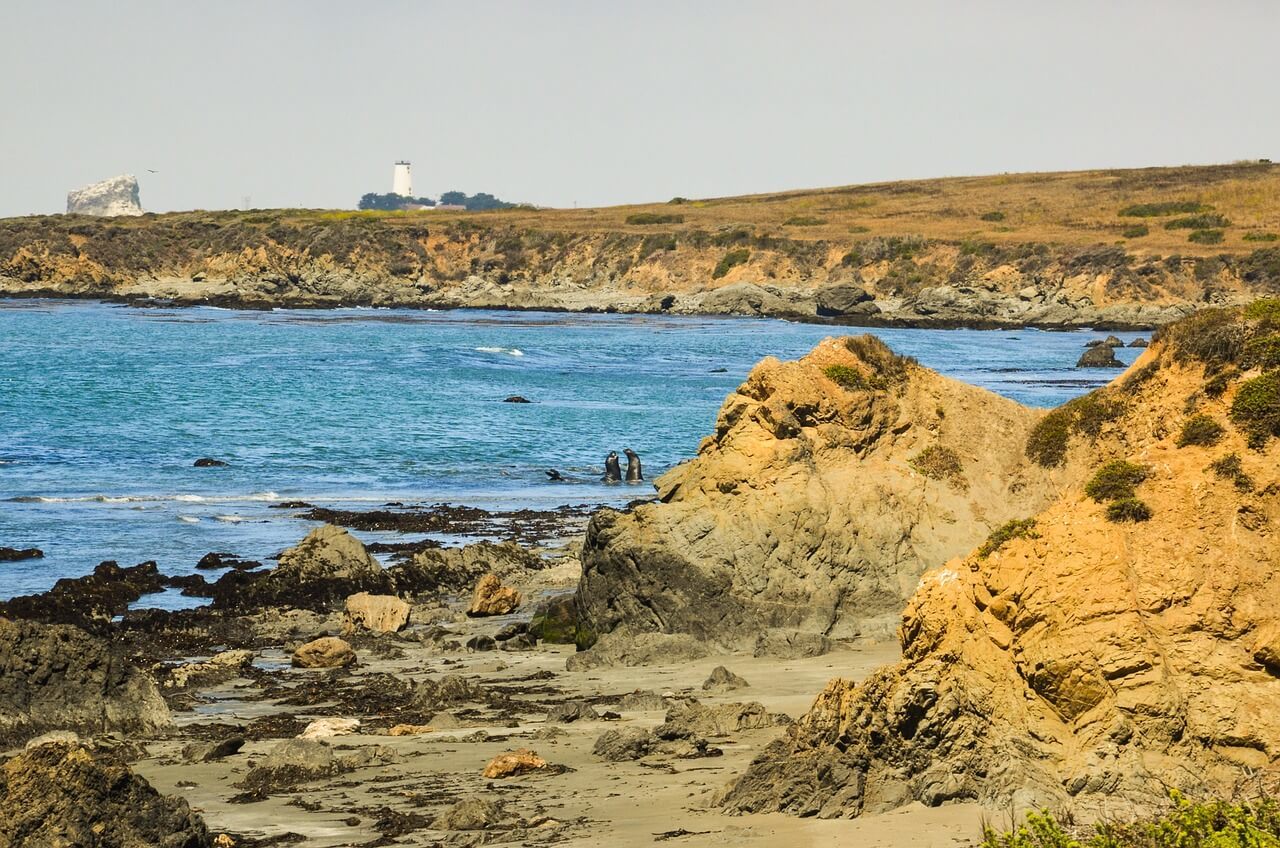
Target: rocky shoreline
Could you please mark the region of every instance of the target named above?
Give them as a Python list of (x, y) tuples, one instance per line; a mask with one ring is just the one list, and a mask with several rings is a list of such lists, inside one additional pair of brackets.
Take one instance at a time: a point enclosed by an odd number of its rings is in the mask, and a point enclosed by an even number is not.
[[(1266, 790), (1280, 778), (1280, 614), (1275, 527), (1280, 520), (1280, 300), (1202, 312), (1162, 330), (1135, 364), (1108, 386), (1051, 411), (1036, 411), (935, 374), (867, 336), (827, 340), (795, 363), (765, 359), (728, 399), (696, 458), (657, 479), (658, 501), (592, 513), (579, 546), (534, 547), (587, 515), (489, 514), (439, 507), (300, 513), (326, 522), (268, 566), (211, 553), (210, 606), (178, 612), (128, 610), (133, 599), (170, 581), (151, 562), (127, 568), (106, 562), (93, 574), (0, 605), (0, 768), (0, 844), (57, 844), (107, 820), (118, 845), (596, 844), (604, 831), (618, 845), (826, 844), (973, 844), (991, 810), (1071, 809), (1079, 817), (1124, 815), (1163, 804), (1169, 789), (1218, 797)], [(522, 540), (405, 549), (386, 567), (342, 525), (416, 532), (442, 521), (511, 534)]]

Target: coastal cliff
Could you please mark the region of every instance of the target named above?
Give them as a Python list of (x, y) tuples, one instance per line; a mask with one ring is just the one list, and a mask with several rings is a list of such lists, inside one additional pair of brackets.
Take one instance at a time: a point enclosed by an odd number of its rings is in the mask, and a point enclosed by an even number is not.
[(333, 212), (298, 210), (177, 213), (101, 219), (70, 215), (0, 220), (0, 296), (80, 297), (262, 308), (347, 306), (466, 307), (775, 316), (865, 325), (970, 326), (1156, 326), (1208, 305), (1240, 303), (1280, 290), (1279, 208), (1280, 170), (1269, 164), (1238, 165), (925, 180), (738, 198), (674, 201), (660, 205), (581, 210), (514, 209), (489, 212)]
[(927, 805), (970, 799), (995, 807), (1125, 810), (1162, 803), (1171, 787), (1201, 798), (1265, 790), (1276, 777), (1280, 744), (1280, 553), (1275, 530), (1280, 519), (1280, 300), (1270, 299), (1241, 310), (1211, 310), (1168, 328), (1123, 378), (1043, 418), (1026, 442), (1027, 454), (1042, 465), (1086, 468), (1088, 472), (1029, 520), (1004, 527), (983, 545), (925, 574), (901, 618), (902, 661), (857, 684), (834, 679), (783, 740), (773, 743), (721, 798), (732, 812), (776, 810), (824, 817), (857, 816), (920, 801)]

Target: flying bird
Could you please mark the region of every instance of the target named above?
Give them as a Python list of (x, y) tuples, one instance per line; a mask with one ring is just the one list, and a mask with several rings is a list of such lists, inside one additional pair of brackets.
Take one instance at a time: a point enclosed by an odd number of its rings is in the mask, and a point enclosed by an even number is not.
[(158, 173), (158, 171), (151, 169), (147, 168), (149, 169), (146, 169), (148, 172), (153, 174)]

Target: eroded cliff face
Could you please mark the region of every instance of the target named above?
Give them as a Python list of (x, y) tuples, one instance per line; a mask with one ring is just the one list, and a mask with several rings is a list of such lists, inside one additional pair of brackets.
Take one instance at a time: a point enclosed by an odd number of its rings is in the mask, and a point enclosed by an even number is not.
[(1116, 245), (1000, 244), (936, 240), (907, 235), (805, 240), (750, 227), (662, 232), (568, 230), (531, 223), (504, 223), (504, 219), (363, 218), (346, 213), (280, 212), (268, 213), (186, 213), (107, 222), (69, 216), (0, 220), (0, 295), (91, 297), (248, 307), (366, 305), (424, 307), (474, 307), (781, 316), (862, 324), (1009, 326), (1156, 326), (1209, 304), (1237, 303), (1280, 288), (1280, 248), (1264, 248), (1244, 255), (1168, 256), (1134, 253)]
[(903, 605), (922, 572), (974, 547), (997, 525), (1036, 513), (1049, 503), (1069, 471), (1045, 469), (1025, 459), (1023, 444), (1042, 413), (940, 375), (895, 355), (873, 336), (826, 340), (798, 362), (762, 361), (722, 407), (714, 435), (704, 440), (697, 457), (657, 479), (660, 501), (625, 512), (600, 511), (590, 522), (584, 547), (584, 572), (577, 596), (585, 640), (617, 630), (686, 633), (731, 647), (785, 645), (826, 637), (888, 636), (896, 625)]
[(1078, 810), (1105, 810), (1107, 802), (1159, 803), (1171, 786), (1197, 793), (1228, 794), (1276, 769), (1280, 755), (1280, 458), (1280, 379), (1280, 300), (1246, 314), (1224, 311), (1175, 325), (1117, 382), (1051, 418), (1028, 445), (1044, 461), (1087, 469), (1057, 499), (995, 550), (975, 550), (925, 574), (901, 619), (902, 661), (858, 685), (834, 679), (788, 736), (767, 749), (722, 798), (732, 811), (780, 810), (803, 815), (852, 816), (918, 801), (931, 805), (958, 798), (1025, 809), (1073, 802)]

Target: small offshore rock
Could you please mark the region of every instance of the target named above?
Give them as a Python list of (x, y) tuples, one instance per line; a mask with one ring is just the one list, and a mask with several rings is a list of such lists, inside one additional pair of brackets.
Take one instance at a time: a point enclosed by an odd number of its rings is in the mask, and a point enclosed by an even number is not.
[(1139, 337), (1131, 341), (1127, 346), (1131, 348), (1144, 348), (1148, 346), (1148, 341), (1144, 338)]
[(296, 649), (292, 656), (292, 666), (302, 668), (342, 668), (354, 665), (357, 659), (355, 652), (349, 643), (339, 637), (325, 636), (307, 643)]
[(1116, 358), (1113, 347), (1105, 345), (1101, 345), (1087, 349), (1076, 363), (1076, 368), (1084, 368), (1088, 367), (1097, 368), (1121, 368), (1125, 365)]
[(525, 397), (517, 395), (513, 395), (504, 399), (503, 403), (524, 404), (528, 404), (532, 402)]
[(225, 467), (229, 465), (226, 461), (219, 460), (214, 458), (207, 457), (203, 457), (198, 459), (194, 462), (193, 467), (200, 468)]
[(232, 735), (221, 740), (205, 742), (194, 742), (184, 747), (182, 751), (183, 758), (189, 762), (204, 763), (222, 760), (239, 752), (246, 743), (245, 737), (240, 735)]
[(349, 632), (362, 628), (381, 634), (398, 632), (408, 624), (410, 616), (410, 607), (408, 603), (393, 595), (373, 595), (362, 591), (347, 598), (345, 604), (344, 628)]
[(0, 562), (9, 562), (43, 558), (44, 554), (42, 550), (37, 548), (32, 548), (18, 549), (10, 547), (0, 547)]
[(482, 576), (476, 586), (471, 604), (467, 612), (468, 616), (477, 617), (509, 614), (518, 608), (522, 599), (520, 592), (510, 587), (504, 587), (496, 574), (491, 572)]
[(747, 687), (750, 685), (745, 679), (730, 671), (724, 666), (716, 666), (702, 685), (702, 689), (717, 692), (725, 692)]
[(503, 779), (537, 771), (548, 769), (548, 762), (530, 750), (521, 748), (514, 751), (499, 755), (488, 763), (482, 773), (483, 777), (491, 779)]
[(360, 721), (352, 718), (331, 718), (317, 719), (308, 724), (304, 731), (295, 738), (301, 739), (316, 740), (355, 733), (360, 728)]

